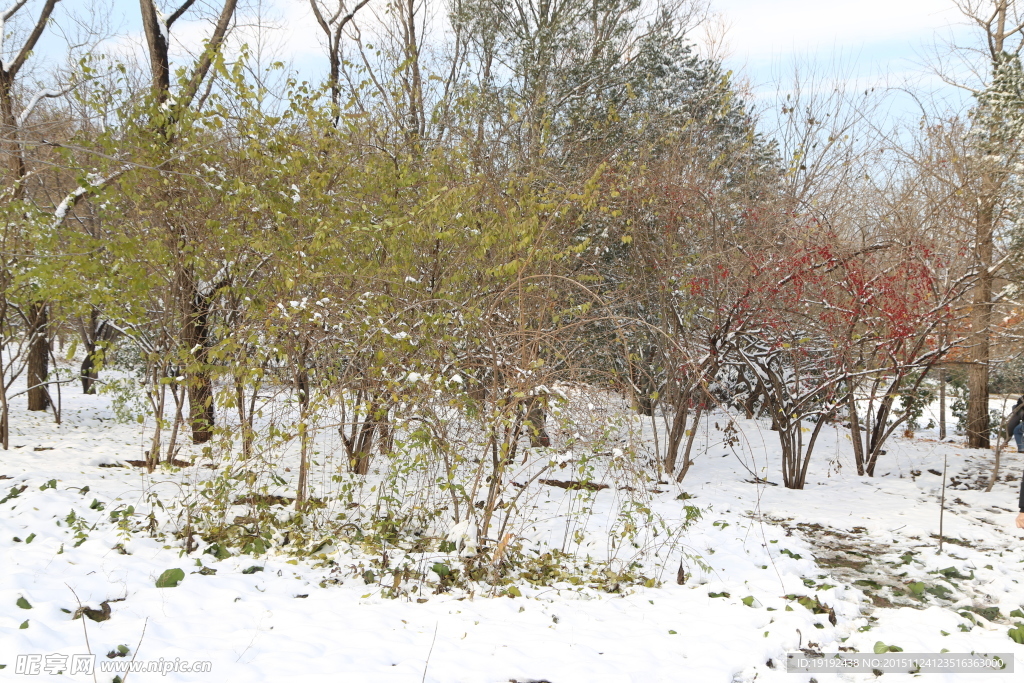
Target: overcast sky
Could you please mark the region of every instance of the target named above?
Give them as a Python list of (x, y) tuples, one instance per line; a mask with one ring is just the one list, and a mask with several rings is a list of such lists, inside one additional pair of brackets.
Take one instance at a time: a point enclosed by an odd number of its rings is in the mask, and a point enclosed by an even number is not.
[[(765, 105), (776, 93), (775, 81), (792, 82), (794, 65), (799, 63), (804, 74), (813, 69), (823, 78), (838, 78), (859, 88), (883, 85), (900, 85), (908, 81), (942, 91), (943, 85), (934, 77), (928, 77), (929, 47), (956, 34), (960, 44), (975, 39), (951, 0), (712, 0), (712, 6), (727, 27), (724, 46), (727, 66), (749, 84), (755, 98)], [(318, 80), (325, 76), (326, 66), (320, 32), (309, 10), (308, 0), (251, 0), (239, 4), (248, 10), (239, 16), (241, 24), (251, 20), (253, 9), (262, 4), (264, 14), (281, 28), (271, 46), (279, 57), (291, 62), (303, 78)], [(59, 4), (68, 8), (99, 8), (94, 12), (109, 12), (112, 22), (141, 41), (138, 0), (68, 0)], [(174, 37), (196, 43), (208, 34), (209, 23), (184, 19), (175, 24)], [(374, 11), (381, 2), (372, 1), (362, 12)], [(945, 93), (955, 99), (963, 96), (946, 87)], [(122, 43), (131, 43), (133, 37), (117, 39)]]
[(782, 56), (811, 51), (829, 53), (835, 50), (864, 51), (869, 58), (912, 56), (915, 46), (929, 42), (937, 31), (945, 31), (950, 26), (961, 22), (961, 18), (951, 0), (713, 0), (713, 7), (724, 16), (729, 25), (728, 41), (736, 58), (759, 68)]
[(842, 78), (855, 78), (865, 84), (900, 84), (908, 80), (941, 89), (937, 78), (929, 76), (930, 53), (937, 42), (953, 38), (962, 43), (973, 38), (952, 0), (712, 0), (726, 25), (726, 63), (736, 72), (750, 79), (754, 92), (773, 90), (772, 81), (791, 79), (794, 64), (801, 64), (806, 71), (811, 65)]

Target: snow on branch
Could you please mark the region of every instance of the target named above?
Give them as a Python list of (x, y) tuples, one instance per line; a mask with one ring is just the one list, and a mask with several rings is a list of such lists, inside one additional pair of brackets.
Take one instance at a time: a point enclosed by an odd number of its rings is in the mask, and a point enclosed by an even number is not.
[(126, 166), (106, 177), (102, 177), (91, 174), (87, 177), (87, 185), (81, 185), (69, 193), (55, 208), (52, 228), (57, 228), (62, 224), (70, 210), (84, 197), (92, 191), (105, 188), (122, 176), (128, 170)]
[[(4, 45), (4, 40), (6, 33), (6, 22), (19, 10), (27, 3), (27, 0), (21, 0), (14, 3), (7, 9), (0, 13), (0, 52), (2, 52)], [(8, 66), (6, 61), (0, 60), (0, 68), (7, 72)]]
[(34, 94), (25, 108), (16, 120), (16, 124), (17, 128), (21, 128), (27, 119), (42, 100), (46, 98), (58, 98), (64, 96), (78, 85), (76, 84), (63, 90), (43, 89)]
[[(32, 29), (14, 58), (13, 62), (8, 63), (5, 59), (0, 64), (7, 78), (11, 78), (18, 73), (35, 48), (38, 41), (42, 35), (56, 5), (61, 0), (46, 0)], [(14, 4), (0, 14), (0, 54), (4, 48), (3, 39), (6, 22), (26, 4), (27, 0), (16, 0)]]
[(19, 10), (27, 3), (27, 0), (20, 0), (20, 2), (15, 2), (6, 10), (0, 15), (0, 21), (6, 22), (8, 20)]

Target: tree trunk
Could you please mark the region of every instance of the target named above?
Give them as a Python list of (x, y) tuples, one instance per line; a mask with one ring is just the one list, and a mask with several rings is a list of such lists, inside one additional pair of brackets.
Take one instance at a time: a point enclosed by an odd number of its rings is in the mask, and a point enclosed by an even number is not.
[(537, 396), (533, 396), (526, 401), (525, 406), (527, 411), (526, 422), (528, 429), (531, 448), (546, 447), (550, 446), (550, 438), (545, 428), (546, 417), (545, 402), (544, 398)]
[(682, 482), (692, 464), (692, 449), (696, 436), (700, 421), (704, 411), (704, 404), (700, 403), (696, 408), (692, 425), (687, 438), (687, 443), (684, 452), (683, 462), (676, 477), (676, 482)]
[(82, 385), (83, 393), (89, 395), (96, 395), (95, 383), (98, 378), (98, 373), (96, 369), (96, 362), (95, 357), (96, 349), (95, 344), (90, 343), (86, 343), (86, 353), (81, 365), (80, 372), (80, 377)]
[(9, 167), (12, 199), (18, 200), (24, 196), (24, 185), (22, 181), (27, 172), (26, 165), (18, 137), (17, 119), (15, 114), (13, 93), (14, 81), (14, 75), (0, 68), (0, 125), (2, 125), (2, 135), (0, 135), (0, 144)]
[(198, 291), (191, 267), (182, 267), (178, 273), (179, 283), (179, 294), (185, 313), (181, 333), (182, 345), (192, 359), (188, 374), (189, 418), (193, 444), (206, 443), (213, 438), (213, 429), (215, 422), (215, 413), (213, 399), (213, 382), (209, 371), (205, 366), (208, 360), (209, 326), (209, 298)]
[(2, 397), (2, 405), (0, 405), (0, 443), (5, 451), (9, 449), (9, 415), (8, 404), (5, 397)]
[(636, 360), (632, 358), (627, 359), (637, 413), (649, 417), (653, 416), (655, 404), (653, 397), (657, 390), (654, 373), (655, 348), (650, 344)]
[(387, 409), (379, 406), (376, 401), (368, 401), (363, 419), (359, 420), (359, 407), (360, 401), (357, 396), (351, 435), (344, 432), (344, 423), (339, 429), (339, 433), (343, 441), (349, 460), (349, 471), (356, 474), (363, 475), (368, 474), (371, 462), (373, 444), (379, 428), (383, 428), (387, 423)]
[(778, 427), (782, 459), (783, 486), (792, 490), (802, 488), (798, 481), (798, 466), (800, 451), (796, 436), (793, 431), (792, 426), (780, 419), (778, 423)]
[(976, 251), (977, 266), (981, 269), (975, 287), (971, 313), (972, 338), (971, 351), (971, 364), (968, 369), (968, 382), (967, 447), (972, 448), (988, 448), (990, 443), (989, 434), (989, 371), (991, 332), (993, 278), (990, 271), (993, 255), (994, 198), (991, 188), (994, 182), (989, 173), (982, 182), (985, 187), (977, 222)]
[(179, 387), (176, 385), (171, 385), (171, 390), (175, 405), (175, 415), (170, 436), (167, 452), (167, 461), (173, 463), (176, 455), (177, 447), (176, 442), (182, 420), (183, 422), (182, 407), (183, 397), (179, 395)]
[(147, 459), (147, 468), (151, 473), (156, 467), (160, 461), (164, 415), (167, 385), (158, 383), (159, 378), (164, 374), (161, 370), (154, 370), (153, 386), (159, 389), (150, 393), (151, 402), (154, 408), (154, 430), (151, 442), (151, 447)]
[(857, 472), (858, 476), (864, 476), (865, 472), (865, 465), (864, 450), (862, 438), (862, 431), (856, 404), (856, 395), (853, 387), (851, 386), (848, 399), (850, 426), (850, 434), (853, 445)]
[(300, 459), (298, 479), (296, 490), (295, 508), (298, 512), (303, 510), (308, 498), (309, 442), (308, 424), (309, 410), (309, 390), (310, 384), (306, 361), (305, 349), (298, 355), (295, 382), (300, 408), (300, 418), (298, 426), (298, 433), (300, 441)]
[(671, 427), (667, 436), (666, 451), (664, 461), (664, 467), (666, 474), (671, 475), (675, 473), (679, 450), (682, 443), (689, 415), (689, 396), (677, 396), (673, 408), (674, 412)]
[[(881, 447), (893, 430), (903, 418), (897, 420), (896, 424), (890, 425), (889, 420), (895, 399), (899, 396), (900, 388), (904, 379), (904, 375), (899, 375), (890, 382), (885, 393), (879, 402), (877, 411), (872, 422), (871, 429), (866, 431), (867, 439), (864, 450), (866, 475), (873, 477), (876, 463), (878, 458), (882, 453)], [(912, 387), (916, 392), (919, 382)]]
[(212, 381), (208, 373), (193, 373), (188, 389), (189, 401), (189, 416), (192, 433), (192, 440), (194, 444), (206, 443), (212, 439), (215, 416), (213, 401), (213, 390)]
[(48, 390), (46, 385), (49, 369), (49, 359), (50, 351), (47, 330), (48, 317), (46, 304), (35, 302), (30, 307), (28, 316), (29, 328), (29, 349), (27, 361), (28, 411), (46, 411), (50, 405)]
[(490, 526), (494, 511), (497, 505), (498, 495), (502, 481), (504, 468), (509, 458), (500, 456), (496, 435), (492, 434), (489, 443), (492, 461), (492, 473), (490, 477), (488, 492), (481, 523), (478, 529), (479, 538), (485, 538)]
[(151, 83), (151, 90), (157, 97), (159, 102), (165, 101), (169, 94), (170, 86), (170, 79), (168, 30), (164, 22), (166, 18), (161, 16), (156, 4), (151, 0), (140, 0), (141, 17), (149, 51)]

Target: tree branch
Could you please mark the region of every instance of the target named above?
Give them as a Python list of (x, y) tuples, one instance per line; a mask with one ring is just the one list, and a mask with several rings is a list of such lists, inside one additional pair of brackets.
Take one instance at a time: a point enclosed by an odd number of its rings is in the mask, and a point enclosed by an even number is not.
[(237, 5), (237, 0), (225, 0), (223, 8), (213, 33), (211, 36), (181, 99), (181, 105), (187, 107), (195, 97), (213, 62), (213, 56), (219, 52), (225, 39)]
[(12, 64), (5, 69), (8, 76), (12, 77), (18, 72), (34, 49), (45, 28), (49, 18), (59, 0), (47, 0), (31, 33)]
[(169, 29), (174, 22), (179, 18), (194, 4), (195, 0), (185, 0), (187, 1), (166, 19), (165, 24)]

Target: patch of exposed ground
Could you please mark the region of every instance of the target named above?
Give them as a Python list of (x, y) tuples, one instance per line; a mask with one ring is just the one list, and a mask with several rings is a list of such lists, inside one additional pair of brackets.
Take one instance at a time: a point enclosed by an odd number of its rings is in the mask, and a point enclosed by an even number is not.
[(974, 545), (960, 539), (946, 537), (944, 553), (950, 560), (950, 567), (929, 570), (921, 559), (927, 554), (936, 555), (937, 539), (922, 539), (918, 537), (898, 538), (898, 543), (880, 542), (861, 527), (845, 530), (812, 523), (799, 523), (792, 520), (773, 520), (786, 530), (787, 535), (799, 534), (812, 546), (816, 563), (834, 579), (860, 589), (871, 602), (864, 604), (864, 615), (870, 618), (874, 610), (905, 607), (916, 609), (938, 606), (954, 610), (973, 623), (991, 622), (1010, 623), (1011, 615), (1002, 614), (996, 605), (998, 600), (987, 593), (973, 570), (963, 569), (964, 559), (957, 554), (957, 547), (969, 546), (982, 553), (987, 550), (998, 551)]

